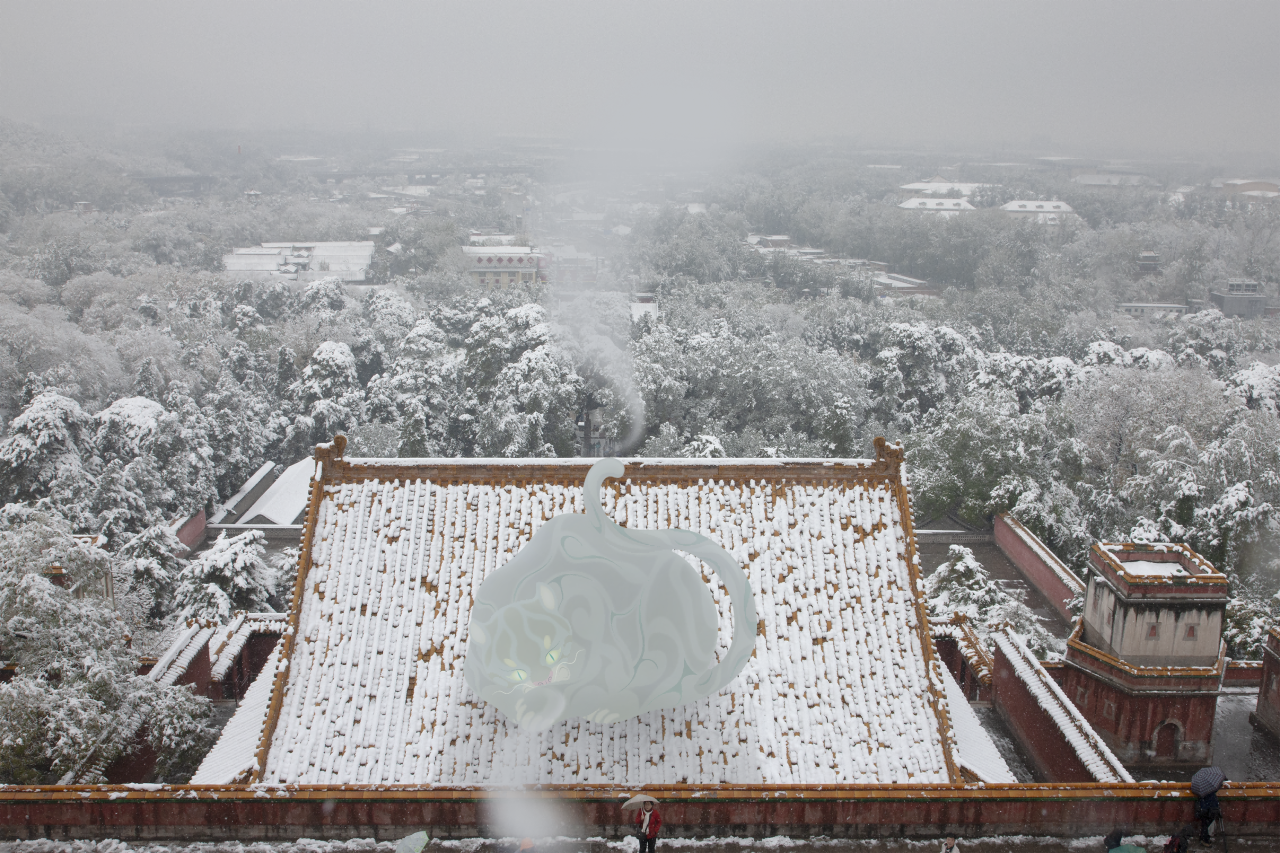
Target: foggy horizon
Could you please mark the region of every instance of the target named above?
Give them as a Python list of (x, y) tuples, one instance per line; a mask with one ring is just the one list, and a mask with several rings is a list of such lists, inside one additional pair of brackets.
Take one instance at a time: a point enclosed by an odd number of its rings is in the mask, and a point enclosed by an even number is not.
[(1267, 43), (1280, 28), (1280, 5), (1265, 3), (1194, 6), (1155, 4), (913, 4), (905, 6), (778, 4), (602, 7), (578, 3), (397, 6), (220, 4), (199, 8), (153, 3), (56, 3), (0, 5), (0, 116), (33, 124), (179, 131), (298, 132), (327, 136), (364, 133), (465, 144), (497, 138), (542, 138), (610, 150), (665, 151), (706, 159), (761, 146), (838, 142), (856, 147), (981, 152), (1028, 152), (1097, 157), (1194, 156), (1272, 162), (1280, 116), (1263, 106), (1264, 95), (1280, 89), (1280, 70)]

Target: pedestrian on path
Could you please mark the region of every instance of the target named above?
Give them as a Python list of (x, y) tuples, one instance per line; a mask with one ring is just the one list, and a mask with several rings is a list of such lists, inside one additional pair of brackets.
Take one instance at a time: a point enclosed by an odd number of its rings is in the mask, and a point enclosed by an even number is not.
[(641, 808), (637, 813), (635, 822), (640, 843), (640, 853), (654, 853), (658, 836), (662, 821), (659, 813), (654, 807), (653, 802), (644, 802)]
[(959, 853), (960, 849), (954, 837), (947, 837), (944, 841), (943, 845), (941, 849), (941, 853)]

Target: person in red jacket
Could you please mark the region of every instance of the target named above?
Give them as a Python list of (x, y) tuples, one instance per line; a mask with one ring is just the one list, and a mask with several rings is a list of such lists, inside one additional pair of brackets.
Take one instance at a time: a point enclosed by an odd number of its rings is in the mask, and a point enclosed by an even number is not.
[(661, 818), (659, 813), (652, 802), (644, 802), (642, 808), (637, 812), (635, 822), (640, 845), (640, 853), (654, 853), (658, 834), (661, 826)]

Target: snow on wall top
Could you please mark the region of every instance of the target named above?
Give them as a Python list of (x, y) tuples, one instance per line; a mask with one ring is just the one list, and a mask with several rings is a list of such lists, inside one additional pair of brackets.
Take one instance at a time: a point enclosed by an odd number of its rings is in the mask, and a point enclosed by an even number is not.
[(1023, 683), (1040, 706), (1051, 718), (1096, 781), (1106, 783), (1135, 781), (1076, 707), (1016, 634), (1007, 629), (995, 635), (996, 646), (1012, 666), (1014, 673)]
[[(519, 729), (468, 691), (462, 665), (471, 599), (483, 578), (511, 557), (550, 516), (583, 509), (580, 474), (555, 464), (507, 470), (440, 461), (440, 468), (354, 464), (337, 454), (316, 452), (324, 474), (318, 504), (308, 512), (308, 547), (284, 649), (266, 733), (266, 767), (255, 779), (269, 783), (469, 785), (739, 783), (743, 784), (932, 783), (956, 779), (940, 678), (925, 632), (908, 514), (901, 503), (898, 448), (876, 463), (844, 466), (751, 466), (751, 479), (684, 477), (708, 467), (693, 459), (670, 465), (629, 466), (624, 482), (606, 482), (605, 511), (619, 523), (634, 528), (684, 527), (714, 539), (745, 565), (761, 617), (755, 654), (741, 675), (718, 696), (605, 726), (573, 720), (542, 733)], [(732, 634), (732, 615), (724, 589), (712, 587), (724, 643)]]
[(1011, 530), (1059, 579), (1062, 583), (1075, 592), (1084, 592), (1084, 583), (1053, 552), (1046, 547), (1040, 539), (1013, 516), (1006, 514), (1001, 516)]

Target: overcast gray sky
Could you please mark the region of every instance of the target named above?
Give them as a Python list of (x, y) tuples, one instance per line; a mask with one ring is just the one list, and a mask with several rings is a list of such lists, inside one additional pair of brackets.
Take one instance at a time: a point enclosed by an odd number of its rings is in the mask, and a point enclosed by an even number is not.
[(554, 2), (396, 3), (364, 2), (0, 2), (0, 114), (22, 120), (84, 115), (122, 123), (244, 128), (299, 126), (567, 136), (585, 142), (707, 146), (848, 136), (867, 145), (1008, 146), (1102, 151), (1275, 152), (1280, 135), (1280, 2), (1184, 3), (1061, 2), (1057, 3)]

